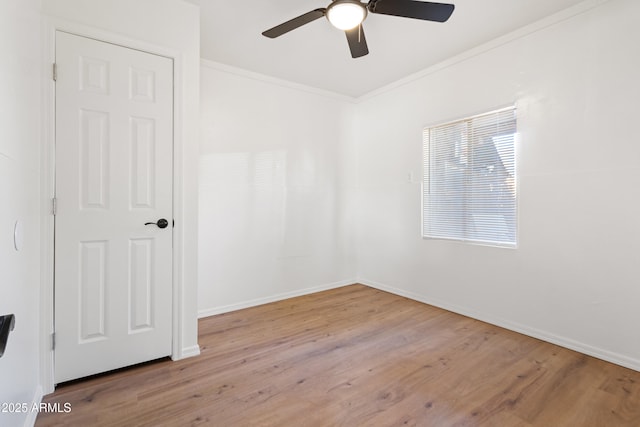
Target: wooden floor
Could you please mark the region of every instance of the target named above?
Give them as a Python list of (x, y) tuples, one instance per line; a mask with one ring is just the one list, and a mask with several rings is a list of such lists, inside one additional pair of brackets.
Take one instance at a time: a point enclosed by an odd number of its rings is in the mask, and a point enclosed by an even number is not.
[(36, 426), (288, 426), (474, 426), (607, 427), (640, 426), (640, 373), (468, 318), (361, 285), (354, 285), (199, 320), (201, 356), (177, 362), (161, 361), (58, 387), (45, 401), (72, 404), (69, 414), (40, 413)]

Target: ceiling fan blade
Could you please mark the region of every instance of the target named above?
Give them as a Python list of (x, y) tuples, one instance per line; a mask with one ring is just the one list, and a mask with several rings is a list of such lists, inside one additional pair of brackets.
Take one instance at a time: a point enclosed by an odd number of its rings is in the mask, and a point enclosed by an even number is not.
[(324, 8), (319, 8), (299, 16), (281, 24), (274, 27), (263, 32), (262, 35), (271, 38), (275, 38), (322, 17), (325, 15), (326, 9)]
[(352, 58), (358, 58), (367, 55), (369, 52), (364, 33), (363, 29), (361, 24), (356, 27), (350, 30), (346, 30), (345, 32), (349, 46), (351, 52)]
[(430, 2), (425, 2), (410, 0), (374, 0), (369, 2), (368, 6), (368, 10), (373, 13), (426, 20), (430, 21), (443, 22), (447, 21), (453, 12), (455, 7), (453, 4), (449, 4)]

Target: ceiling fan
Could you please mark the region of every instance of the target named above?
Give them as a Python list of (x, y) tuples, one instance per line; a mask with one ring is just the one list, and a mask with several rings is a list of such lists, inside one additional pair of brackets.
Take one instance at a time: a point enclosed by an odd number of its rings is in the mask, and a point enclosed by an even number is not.
[(352, 58), (363, 57), (369, 53), (366, 41), (362, 27), (362, 23), (369, 13), (397, 16), (439, 22), (446, 22), (453, 12), (455, 5), (449, 4), (408, 0), (370, 0), (367, 4), (357, 0), (333, 0), (327, 8), (319, 8), (306, 13), (274, 27), (263, 32), (262, 35), (271, 38), (275, 38), (322, 17), (326, 16), (330, 23), (339, 29), (345, 31)]

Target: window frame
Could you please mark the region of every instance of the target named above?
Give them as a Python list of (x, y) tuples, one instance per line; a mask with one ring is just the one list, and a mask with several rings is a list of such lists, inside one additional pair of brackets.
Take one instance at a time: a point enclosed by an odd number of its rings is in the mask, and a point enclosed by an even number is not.
[[(518, 127), (518, 109), (516, 103), (511, 105), (478, 114), (423, 127), (422, 150), (423, 171), (421, 186), (421, 235), (424, 240), (440, 240), (458, 242), (475, 245), (511, 249), (517, 249), (519, 244), (519, 198), (518, 159), (517, 152), (519, 138)], [(431, 186), (434, 180), (432, 175), (433, 163), (431, 154), (432, 150), (432, 133), (434, 129), (443, 128), (460, 124), (470, 125), (473, 121), (506, 112), (513, 112), (514, 131), (511, 149), (512, 153), (513, 171), (512, 175), (513, 205), (513, 241), (506, 241), (483, 239), (463, 231), (464, 237), (439, 235), (443, 233), (428, 233), (429, 224), (427, 216), (432, 193)], [(463, 185), (465, 193), (476, 184), (472, 183)], [(471, 197), (465, 197), (461, 200), (462, 204), (469, 205)], [(465, 208), (461, 218), (472, 214), (470, 209)], [(465, 219), (459, 224), (461, 229), (471, 222)], [(467, 139), (466, 143), (467, 147), (471, 143)]]

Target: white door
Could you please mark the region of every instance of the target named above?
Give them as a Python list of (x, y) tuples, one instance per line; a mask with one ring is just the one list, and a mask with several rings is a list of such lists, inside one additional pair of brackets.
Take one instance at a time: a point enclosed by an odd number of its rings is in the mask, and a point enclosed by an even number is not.
[(170, 355), (172, 344), (172, 290), (173, 64), (171, 59), (62, 32), (56, 32), (56, 202), (55, 233), (55, 382), (62, 382)]

